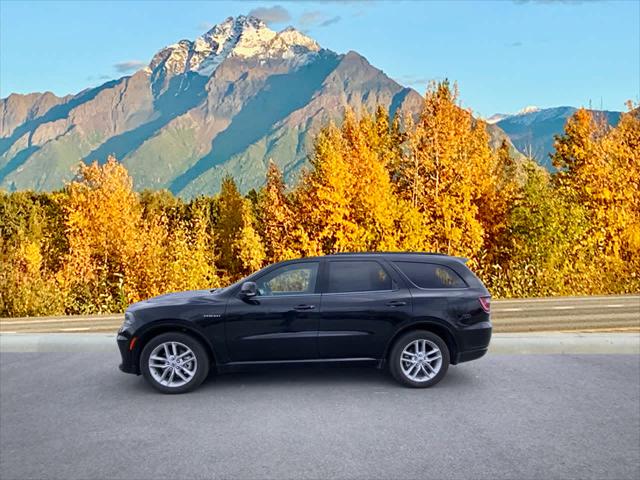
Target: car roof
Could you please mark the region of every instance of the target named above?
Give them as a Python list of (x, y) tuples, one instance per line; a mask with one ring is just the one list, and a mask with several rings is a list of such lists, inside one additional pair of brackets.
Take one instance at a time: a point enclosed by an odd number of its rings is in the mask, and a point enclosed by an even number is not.
[(395, 251), (391, 252), (343, 252), (321, 256), (311, 257), (307, 257), (307, 259), (342, 259), (342, 260), (350, 258), (360, 259), (365, 258), (374, 258), (378, 257), (399, 260), (403, 260), (426, 261), (430, 260), (443, 261), (456, 261), (465, 263), (469, 260), (463, 257), (451, 256), (446, 254), (434, 252), (410, 252)]

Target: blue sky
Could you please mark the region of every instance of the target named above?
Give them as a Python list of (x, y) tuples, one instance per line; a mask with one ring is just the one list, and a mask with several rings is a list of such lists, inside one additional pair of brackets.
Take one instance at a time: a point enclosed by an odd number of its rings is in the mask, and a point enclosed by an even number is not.
[(497, 112), (514, 112), (528, 105), (549, 106), (580, 105), (622, 110), (627, 99), (640, 100), (640, 1), (539, 0), (455, 1), (244, 2), (100, 1), (47, 1), (33, 2), (0, 0), (0, 96), (48, 90), (59, 95), (73, 93), (123, 75), (139, 62), (148, 62), (156, 51), (183, 38), (193, 39), (212, 25), (232, 16), (256, 10), (271, 21), (271, 27), (278, 30), (290, 25), (306, 31), (323, 46), (342, 53), (354, 49), (391, 77), (422, 92), (430, 79), (448, 78), (458, 82), (463, 104), (484, 116)]

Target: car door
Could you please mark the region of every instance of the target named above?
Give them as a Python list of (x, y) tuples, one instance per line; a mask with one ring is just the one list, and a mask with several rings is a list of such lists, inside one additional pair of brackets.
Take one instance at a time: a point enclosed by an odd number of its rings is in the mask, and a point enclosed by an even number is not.
[(324, 275), (321, 314), (318, 338), (318, 346), (320, 358), (381, 358), (387, 343), (394, 331), (397, 324), (408, 319), (411, 312), (411, 297), (402, 280), (394, 270), (377, 260), (332, 260), (327, 261)]
[(268, 271), (260, 277), (255, 279), (258, 289), (258, 295), (251, 298), (244, 298), (238, 294), (228, 301), (225, 319), (225, 328), (227, 344), (232, 362), (300, 360), (316, 359), (318, 355), (317, 344), (317, 337), (321, 297), (318, 286), (318, 273), (320, 261), (304, 261), (286, 264)]

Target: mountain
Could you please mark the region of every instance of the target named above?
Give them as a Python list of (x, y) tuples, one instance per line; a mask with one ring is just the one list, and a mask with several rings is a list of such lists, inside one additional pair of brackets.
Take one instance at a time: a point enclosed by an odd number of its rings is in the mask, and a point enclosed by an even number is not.
[[(549, 155), (553, 152), (554, 136), (563, 133), (566, 120), (578, 110), (574, 107), (562, 106), (561, 107), (549, 108), (528, 107), (513, 115), (495, 114), (486, 121), (496, 125), (508, 135), (512, 142), (519, 151), (536, 159), (539, 164), (551, 170), (553, 169)], [(596, 116), (604, 117), (609, 124), (613, 126), (617, 125), (621, 112), (593, 110)]]
[(522, 115), (539, 111), (539, 107), (533, 106), (527, 106), (522, 109), (515, 114), (511, 114), (497, 113), (493, 115), (486, 119), (486, 123), (493, 125), (504, 119), (518, 115)]
[[(194, 40), (182, 40), (157, 52), (146, 67), (132, 74), (70, 96), (58, 97), (49, 92), (24, 95), (13, 94), (0, 101), (0, 188), (48, 190), (56, 189), (72, 178), (79, 161), (104, 161), (111, 153), (126, 165), (133, 178), (135, 188), (166, 188), (184, 197), (217, 192), (222, 178), (227, 174), (233, 175), (243, 191), (260, 186), (264, 180), (269, 158), (276, 162), (289, 180), (293, 179), (307, 160), (313, 136), (331, 119), (339, 119), (348, 105), (356, 111), (372, 111), (378, 103), (387, 106), (391, 114), (399, 110), (418, 113), (423, 100), (418, 93), (395, 82), (356, 52), (341, 54), (322, 48), (313, 39), (290, 27), (280, 32), (272, 31), (258, 18), (240, 16), (229, 18)], [(498, 126), (489, 125), (493, 145), (497, 145), (506, 137)]]

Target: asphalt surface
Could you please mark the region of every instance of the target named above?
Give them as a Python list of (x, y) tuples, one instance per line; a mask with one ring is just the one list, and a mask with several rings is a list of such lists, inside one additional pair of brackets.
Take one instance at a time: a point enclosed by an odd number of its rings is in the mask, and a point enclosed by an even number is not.
[(311, 478), (389, 478), (586, 479), (590, 478), (633, 479), (640, 478), (640, 355), (490, 355), (477, 361), (452, 367), (443, 381), (431, 390), (414, 390), (400, 387), (381, 371), (361, 368), (313, 368), (236, 374), (210, 378), (199, 390), (184, 396), (157, 395), (141, 378), (117, 372), (118, 355), (114, 353), (0, 353), (0, 479), (47, 478), (81, 479), (98, 478)]
[[(640, 296), (634, 295), (586, 297), (564, 297), (506, 300), (493, 300), (492, 305), (492, 319), (495, 332), (505, 333), (518, 332), (571, 331), (594, 332), (604, 331), (635, 332), (640, 331)], [(92, 315), (90, 316), (71, 316), (0, 318), (0, 333), (115, 333), (123, 321), (123, 315)]]
[[(640, 333), (616, 333), (546, 332), (528, 332), (526, 333), (496, 333), (492, 335), (489, 351), (492, 354), (640, 354)], [(116, 341), (116, 335), (111, 333), (17, 333), (13, 334), (1, 333), (0, 338), (0, 352), (26, 353), (31, 352), (69, 353), (78, 352), (113, 352)]]

